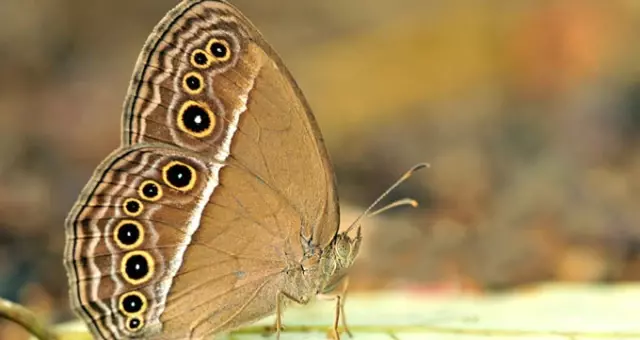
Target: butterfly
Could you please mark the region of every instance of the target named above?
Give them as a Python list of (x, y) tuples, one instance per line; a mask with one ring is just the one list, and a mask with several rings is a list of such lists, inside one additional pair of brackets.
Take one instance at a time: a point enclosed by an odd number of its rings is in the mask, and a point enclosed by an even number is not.
[(362, 240), (359, 223), (351, 226), (357, 233), (339, 233), (339, 210), (334, 171), (317, 124), (302, 93), (280, 58), (249, 20), (228, 2), (217, 0), (183, 0), (160, 21), (146, 41), (135, 67), (123, 107), (121, 146), (104, 159), (82, 191), (65, 222), (66, 240), (64, 261), (69, 280), (71, 305), (97, 339), (203, 339), (276, 313), (276, 330), (280, 333), (282, 309), (292, 302), (304, 304), (319, 294), (333, 296), (338, 307), (332, 334), (336, 339), (347, 269), (352, 265)]

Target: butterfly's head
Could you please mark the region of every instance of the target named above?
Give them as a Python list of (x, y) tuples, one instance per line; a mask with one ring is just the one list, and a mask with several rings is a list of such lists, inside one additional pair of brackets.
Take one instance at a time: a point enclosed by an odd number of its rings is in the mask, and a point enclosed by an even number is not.
[(353, 263), (359, 251), (359, 248), (362, 240), (361, 229), (362, 227), (358, 226), (357, 232), (355, 237), (351, 238), (346, 232), (337, 235), (335, 240), (333, 249), (334, 257), (336, 260), (338, 268), (349, 268)]
[(358, 226), (356, 237), (349, 236), (346, 232), (338, 234), (334, 240), (325, 250), (322, 257), (320, 265), (324, 279), (321, 286), (321, 293), (327, 293), (333, 290), (342, 280), (346, 276), (348, 268), (351, 267), (357, 256), (362, 239), (360, 226)]

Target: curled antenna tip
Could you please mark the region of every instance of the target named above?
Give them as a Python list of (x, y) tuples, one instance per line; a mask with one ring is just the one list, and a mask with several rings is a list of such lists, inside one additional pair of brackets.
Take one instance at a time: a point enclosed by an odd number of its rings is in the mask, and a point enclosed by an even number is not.
[(430, 163), (426, 163), (426, 162), (424, 163), (420, 163), (415, 165), (411, 170), (412, 172), (420, 170), (424, 168), (429, 168), (431, 167)]
[(414, 199), (404, 198), (405, 199), (398, 200), (391, 203), (387, 205), (382, 208), (368, 214), (367, 216), (374, 216), (391, 209), (401, 206), (406, 206), (408, 205), (414, 208), (418, 206), (418, 202)]
[(430, 164), (428, 163), (418, 163), (412, 167), (406, 172), (404, 174), (398, 182), (397, 181), (392, 188), (396, 185), (402, 182), (412, 176), (415, 172), (425, 168), (430, 168)]

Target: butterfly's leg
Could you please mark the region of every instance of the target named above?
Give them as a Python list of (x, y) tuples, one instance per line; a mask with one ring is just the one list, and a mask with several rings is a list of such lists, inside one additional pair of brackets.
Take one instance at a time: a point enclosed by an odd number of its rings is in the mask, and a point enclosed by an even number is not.
[[(342, 318), (342, 323), (344, 330), (348, 335), (352, 339), (353, 335), (348, 327), (346, 319), (346, 314), (344, 310), (348, 290), (347, 289), (349, 281), (349, 280), (348, 276), (344, 279), (344, 283), (342, 291), (339, 297), (337, 305), (339, 306), (340, 314)], [(337, 323), (337, 319), (336, 322)], [(336, 325), (337, 328), (337, 324)]]
[(338, 330), (338, 326), (340, 319), (341, 314), (342, 314), (342, 318), (344, 321), (344, 315), (342, 305), (343, 307), (343, 302), (342, 304), (343, 299), (341, 295), (337, 295), (336, 297), (336, 301), (335, 316), (333, 326), (331, 331), (332, 331), (331, 337), (336, 340), (340, 340), (340, 334)]
[(329, 336), (331, 339), (338, 340), (340, 339), (340, 334), (338, 330), (340, 319), (342, 319), (342, 323), (344, 330), (348, 335), (350, 337), (354, 337), (353, 336), (347, 325), (346, 319), (346, 315), (344, 309), (348, 284), (348, 276), (342, 280), (338, 288), (339, 289), (334, 290), (334, 293), (328, 294), (322, 294), (318, 295), (318, 299), (331, 300), (336, 300), (335, 311), (335, 316), (333, 326), (330, 332)]
[(310, 299), (299, 299), (283, 291), (279, 291), (276, 297), (276, 319), (274, 327), (276, 332), (276, 339), (280, 339), (280, 333), (283, 328), (281, 318), (283, 307), (283, 302), (284, 302), (283, 298), (286, 298), (299, 304), (304, 305), (308, 303)]
[(335, 314), (333, 325), (328, 334), (329, 339), (334, 340), (340, 340), (340, 333), (338, 330), (338, 328), (341, 316), (343, 321), (343, 326), (350, 337), (352, 335), (346, 326), (346, 323), (344, 317), (344, 310), (343, 305), (344, 295), (318, 295), (318, 299), (327, 300), (336, 300), (335, 310)]

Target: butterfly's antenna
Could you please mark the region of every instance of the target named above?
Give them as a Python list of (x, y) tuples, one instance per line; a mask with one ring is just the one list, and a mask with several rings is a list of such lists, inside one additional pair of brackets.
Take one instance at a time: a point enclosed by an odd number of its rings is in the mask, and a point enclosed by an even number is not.
[(366, 217), (372, 217), (376, 215), (380, 214), (388, 210), (401, 206), (409, 205), (414, 208), (418, 206), (418, 202), (416, 200), (408, 198), (403, 198), (405, 199), (398, 200), (391, 203), (379, 209), (374, 211), (367, 214)]
[(373, 216), (388, 210), (399, 206), (408, 205), (415, 207), (417, 206), (417, 202), (415, 200), (406, 198), (394, 202), (386, 206), (371, 213), (371, 210), (383, 199), (392, 191), (409, 178), (417, 171), (431, 166), (427, 163), (420, 163), (415, 165), (405, 173), (370, 205), (349, 227), (344, 233), (347, 234), (360, 223), (363, 218)]

